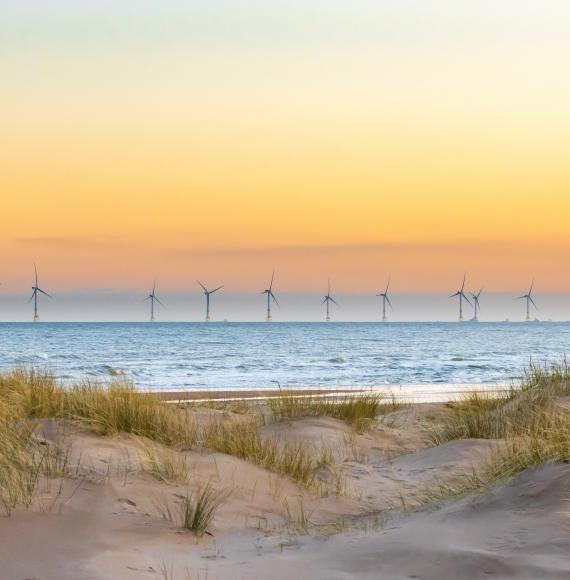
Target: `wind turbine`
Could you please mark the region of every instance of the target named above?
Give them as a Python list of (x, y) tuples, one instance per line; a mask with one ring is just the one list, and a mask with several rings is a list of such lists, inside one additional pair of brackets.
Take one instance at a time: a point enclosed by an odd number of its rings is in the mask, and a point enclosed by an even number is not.
[(388, 296), (388, 291), (390, 283), (390, 279), (389, 278), (386, 287), (384, 291), (376, 295), (378, 297), (382, 298), (382, 321), (387, 321), (386, 308), (386, 304), (387, 304), (392, 308), (393, 308)]
[(532, 297), (532, 292), (534, 284), (534, 279), (531, 284), (530, 288), (527, 294), (526, 294), (519, 296), (519, 299), (526, 299), (526, 321), (530, 321), (531, 320), (530, 315), (530, 306), (531, 302), (532, 304), (536, 309), (537, 307)]
[(35, 280), (35, 284), (32, 288), (32, 294), (28, 302), (29, 304), (33, 299), (34, 303), (34, 314), (33, 321), (35, 322), (39, 321), (38, 306), (38, 293), (40, 293), (51, 298), (51, 295), (50, 295), (39, 287), (38, 280), (38, 276), (36, 264), (34, 262)]
[(197, 280), (197, 282), (202, 288), (204, 292), (204, 294), (206, 298), (206, 312), (205, 321), (208, 322), (210, 321), (210, 295), (216, 292), (222, 288), (224, 286), (220, 286), (212, 290), (208, 290), (201, 282)]
[(473, 298), (474, 311), (474, 315), (472, 319), (474, 321), (478, 321), (478, 310), (480, 309), (479, 298), (483, 290), (483, 288), (481, 288), (477, 294), (471, 292), (472, 300)]
[(329, 308), (331, 302), (338, 306), (339, 306), (337, 302), (334, 300), (330, 294), (331, 293), (330, 280), (328, 280), (328, 289), (327, 293), (324, 297), (322, 304), (326, 304), (326, 322), (330, 321), (330, 317)]
[(155, 301), (159, 304), (164, 307), (164, 305), (159, 299), (156, 295), (155, 288), (156, 290), (156, 280), (155, 282), (152, 291), (147, 297), (143, 299), (143, 301), (150, 300), (150, 320), (152, 323), (155, 319), (154, 312), (154, 305)]
[(275, 271), (273, 271), (270, 283), (269, 288), (261, 292), (261, 294), (267, 294), (267, 309), (266, 322), (272, 321), (271, 310), (271, 299), (273, 299), (275, 303), (279, 306), (279, 304), (272, 290), (272, 286), (273, 284)]
[(462, 284), (461, 289), (456, 292), (449, 297), (452, 298), (458, 296), (459, 298), (459, 317), (458, 319), (460, 323), (464, 320), (463, 313), (463, 300), (464, 300), (471, 305), (471, 303), (467, 297), (464, 292), (466, 278), (466, 274), (465, 272)]

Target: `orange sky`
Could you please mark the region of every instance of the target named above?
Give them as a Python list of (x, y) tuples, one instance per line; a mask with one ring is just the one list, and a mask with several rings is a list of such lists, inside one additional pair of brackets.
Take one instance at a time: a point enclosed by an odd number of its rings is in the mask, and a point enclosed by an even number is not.
[[(165, 289), (183, 289), (198, 276), (241, 290), (257, 289), (276, 267), (283, 291), (319, 291), (329, 275), (341, 291), (367, 292), (376, 289), (390, 273), (397, 291), (447, 291), (466, 270), (492, 290), (517, 290), (535, 276), (542, 291), (570, 291), (565, 265), (570, 245), (570, 80), (570, 42), (560, 22), (570, 15), (567, 4), (552, 1), (551, 11), (539, 9), (545, 3), (483, 2), (476, 9), (470, 2), (413, 2), (405, 10), (384, 2), (361, 2), (352, 11), (339, 2), (309, 1), (310, 14), (276, 1), (281, 20), (255, 2), (238, 13), (226, 1), (208, 9), (169, 0), (160, 10), (151, 2), (126, 2), (118, 12), (90, 11), (61, 0), (58, 9), (44, 15), (41, 3), (28, 14), (15, 8), (2, 57), (4, 82), (0, 120), (0, 191), (3, 217), (0, 238), (0, 276), (5, 287), (14, 291), (28, 286), (33, 261), (38, 261), (54, 289), (137, 288), (157, 276)], [(200, 19), (213, 28), (200, 30)]]

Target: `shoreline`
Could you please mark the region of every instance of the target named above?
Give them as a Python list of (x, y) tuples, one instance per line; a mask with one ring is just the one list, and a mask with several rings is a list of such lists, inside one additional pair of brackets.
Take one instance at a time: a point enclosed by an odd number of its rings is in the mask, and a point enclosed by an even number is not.
[(500, 393), (510, 388), (511, 384), (412, 384), (410, 385), (393, 385), (362, 387), (308, 387), (304, 386), (280, 388), (246, 387), (224, 388), (210, 388), (190, 389), (186, 391), (176, 390), (151, 390), (150, 392), (169, 403), (193, 403), (213, 401), (223, 402), (232, 401), (261, 401), (274, 398), (284, 393), (297, 397), (321, 397), (330, 398), (354, 395), (359, 396), (374, 394), (388, 397), (395, 396), (411, 403), (444, 403), (455, 400), (474, 391), (483, 391), (487, 393)]

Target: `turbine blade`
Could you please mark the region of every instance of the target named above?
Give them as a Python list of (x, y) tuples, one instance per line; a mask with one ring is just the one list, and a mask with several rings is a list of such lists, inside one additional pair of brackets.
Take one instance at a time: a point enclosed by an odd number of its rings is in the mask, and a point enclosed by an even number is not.
[(159, 304), (164, 307), (166, 306), (160, 301), (158, 297), (154, 296), (154, 301), (155, 299), (158, 303)]
[(463, 292), (465, 286), (466, 278), (466, 273), (465, 271), (463, 281), (461, 289), (461, 292)]
[(387, 294), (390, 284), (390, 282), (391, 278), (389, 276), (385, 291), (385, 294)]
[(272, 272), (272, 273), (269, 289), (271, 292), (273, 282), (274, 280), (275, 271)]
[(389, 296), (386, 296), (386, 300), (389, 305), (392, 310), (393, 308), (392, 303), (390, 301), (388, 297)]
[(28, 301), (29, 304), (33, 299), (36, 293), (35, 289)]
[(52, 298), (52, 296), (46, 292), (39, 288), (37, 288), (38, 291), (43, 294), (51, 298)]
[(530, 303), (531, 302), (534, 306), (534, 307), (538, 309), (537, 306), (531, 296), (529, 296)]
[(469, 305), (473, 306), (473, 305), (464, 293), (461, 293), (462, 297), (466, 300)]
[(280, 307), (280, 305), (275, 296), (272, 291), (271, 293), (270, 291), (270, 295), (272, 299), (273, 299), (276, 304), (276, 305)]
[(210, 293), (214, 293), (223, 288), (224, 286), (222, 285), (218, 287), (211, 291)]
[(35, 285), (37, 288), (38, 284), (38, 276), (36, 264), (34, 261), (35, 280)]
[(197, 282), (202, 288), (205, 292), (208, 292), (207, 288), (198, 280), (196, 280)]
[(450, 298), (460, 295), (460, 292), (458, 291), (453, 294), (449, 296)]
[(329, 297), (325, 296), (321, 304), (325, 304), (327, 302), (328, 298)]
[(331, 296), (330, 300), (336, 305), (339, 306), (338, 302), (336, 302)]

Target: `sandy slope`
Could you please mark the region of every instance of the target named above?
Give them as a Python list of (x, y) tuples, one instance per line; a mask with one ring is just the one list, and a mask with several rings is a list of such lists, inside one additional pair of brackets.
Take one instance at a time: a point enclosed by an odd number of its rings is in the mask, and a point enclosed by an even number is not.
[[(570, 578), (570, 504), (570, 465), (550, 465), (527, 473), (485, 497), (465, 498), (431, 511), (402, 514), (402, 501), (412, 501), (437, 479), (447, 481), (483, 462), (497, 442), (480, 440), (455, 441), (435, 448), (425, 448), (423, 431), (426, 415), (443, 411), (439, 406), (404, 409), (385, 418), (373, 432), (355, 435), (343, 422), (327, 418), (308, 418), (273, 424), (264, 429), (264, 435), (329, 445), (342, 464), (349, 493), (321, 497), (300, 488), (296, 483), (235, 458), (208, 452), (185, 454), (190, 469), (189, 484), (163, 483), (139, 468), (143, 442), (132, 436), (105, 438), (67, 422), (44, 421), (41, 436), (48, 441), (63, 437), (72, 444), (72, 462), (81, 458), (81, 469), (64, 481), (62, 494), (54, 501), (55, 483), (31, 511), (16, 510), (11, 517), (0, 517), (0, 578), (4, 580), (34, 578), (49, 580), (162, 578), (161, 567), (166, 567), (174, 580), (205, 578), (501, 578)], [(228, 496), (217, 513), (210, 535), (199, 540), (160, 517), (158, 505), (175, 505), (182, 495), (207, 480)], [(298, 527), (303, 512), (311, 522), (307, 534)], [(388, 508), (399, 508), (379, 517), (372, 515)]]

